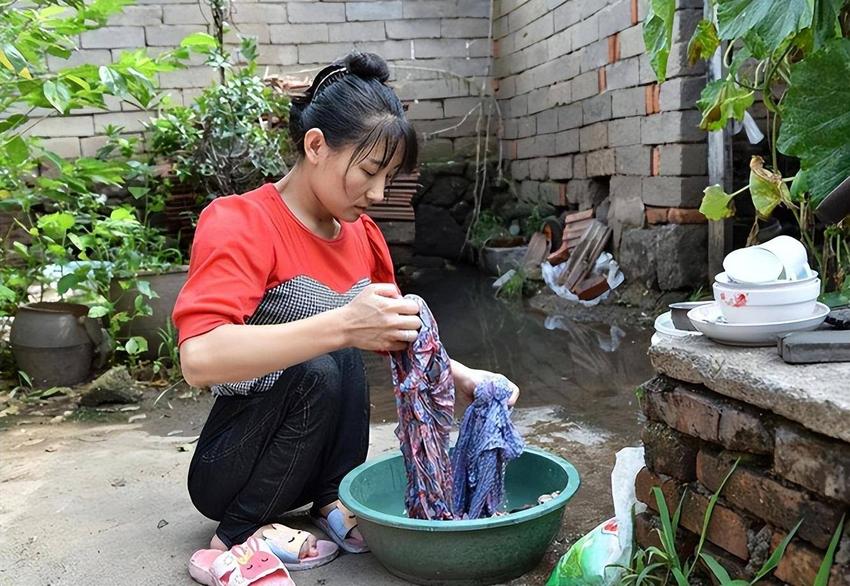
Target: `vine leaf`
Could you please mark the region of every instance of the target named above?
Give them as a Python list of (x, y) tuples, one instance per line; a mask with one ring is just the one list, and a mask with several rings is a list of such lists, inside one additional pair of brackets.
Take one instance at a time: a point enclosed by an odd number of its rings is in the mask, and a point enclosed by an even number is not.
[(699, 212), (703, 214), (709, 220), (716, 221), (732, 217), (735, 215), (734, 196), (725, 193), (721, 186), (716, 184), (705, 188), (703, 197)]
[(719, 38), (729, 40), (746, 37), (751, 33), (757, 35), (769, 51), (775, 51), (787, 37), (794, 35), (798, 32), (811, 26), (813, 19), (813, 8), (811, 0), (717, 0), (716, 5)]
[(650, 56), (650, 63), (656, 75), (658, 82), (662, 82), (666, 79), (667, 65), (673, 37), (673, 22), (676, 5), (675, 0), (649, 0), (648, 9), (643, 29), (644, 42)]
[(790, 203), (790, 193), (788, 187), (782, 180), (781, 174), (765, 168), (763, 158), (756, 156), (752, 156), (750, 164), (750, 170), (749, 187), (753, 203), (760, 218), (764, 219), (770, 216), (775, 207), (783, 202)]
[(714, 23), (704, 19), (699, 22), (695, 31), (688, 45), (688, 58), (689, 64), (694, 65), (699, 59), (708, 60), (714, 54), (720, 43)]
[(704, 87), (697, 105), (702, 113), (702, 118), (700, 122), (700, 128), (710, 131), (715, 131), (724, 128), (730, 119), (743, 120), (746, 110), (753, 104), (754, 98), (753, 92), (739, 86), (732, 79), (725, 79), (712, 81)]

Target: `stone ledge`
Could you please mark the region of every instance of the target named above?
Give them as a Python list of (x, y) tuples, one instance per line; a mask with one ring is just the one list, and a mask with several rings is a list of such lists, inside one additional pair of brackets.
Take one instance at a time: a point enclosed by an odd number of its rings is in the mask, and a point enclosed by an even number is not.
[(775, 348), (740, 348), (720, 345), (702, 337), (680, 339), (664, 339), (650, 347), (649, 354), (653, 366), (658, 372), (682, 381), (703, 385), (718, 393), (770, 411), (827, 436), (850, 442), (850, 363), (835, 363), (804, 365), (788, 365), (779, 357)]

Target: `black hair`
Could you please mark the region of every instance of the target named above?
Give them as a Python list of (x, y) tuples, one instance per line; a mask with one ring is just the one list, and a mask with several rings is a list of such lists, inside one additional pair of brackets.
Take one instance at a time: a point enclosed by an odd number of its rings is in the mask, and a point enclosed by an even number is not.
[(403, 106), (394, 91), (385, 83), (390, 76), (386, 62), (378, 54), (353, 52), (318, 72), (305, 95), (292, 98), (289, 117), (290, 135), (300, 156), (305, 154), (304, 137), (307, 130), (318, 127), (331, 148), (356, 145), (348, 167), (365, 159), (376, 145), (385, 143), (386, 147), (380, 165), (382, 169), (389, 164), (398, 148), (404, 149), (400, 170), (410, 172), (417, 166), (418, 148), (415, 130), (406, 117)]

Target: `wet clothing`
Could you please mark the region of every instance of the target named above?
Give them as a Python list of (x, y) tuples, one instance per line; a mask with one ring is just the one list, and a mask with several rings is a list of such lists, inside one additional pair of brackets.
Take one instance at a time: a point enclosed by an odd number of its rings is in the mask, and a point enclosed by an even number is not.
[(507, 403), (512, 393), (507, 378), (499, 376), (481, 383), (474, 389), (474, 402), (467, 408), (461, 425), (457, 443), (452, 454), (454, 510), (457, 517), (472, 519), (491, 516), (498, 511), (504, 500), (504, 475), (507, 462), (520, 456), (524, 448), (524, 443), (510, 418), (511, 413)]
[[(377, 225), (365, 214), (353, 223), (342, 222), (337, 238), (329, 240), (313, 234), (289, 209), (272, 183), (244, 194), (217, 198), (201, 212), (193, 243), (188, 279), (178, 298), (173, 314), (180, 342), (209, 331), (222, 324), (279, 324), (306, 318), (346, 304), (372, 282), (394, 283), (393, 266), (386, 243)], [(283, 371), (277, 371), (250, 380), (213, 386), (214, 395), (246, 395), (271, 389)]]
[(416, 295), (406, 295), (419, 303), (422, 326), (416, 340), (406, 350), (391, 353), (391, 368), (399, 423), (395, 432), (400, 441), (408, 482), (404, 500), (408, 516), (412, 518), (439, 520), (453, 519), (452, 500), (452, 476), (448, 452), (450, 432), (453, 420), (455, 393), (449, 358), (439, 339), (437, 324), (425, 302)]
[(226, 546), (242, 543), (262, 525), (281, 521), (284, 513), (313, 501), (313, 512), (337, 499), (338, 487), (345, 474), (366, 460), (368, 447), (370, 402), (363, 363), (359, 350), (347, 349), (324, 355), (286, 369), (267, 392), (217, 398), (202, 432), (189, 469), (188, 486), (192, 502), (201, 513), (219, 523), (216, 533)]

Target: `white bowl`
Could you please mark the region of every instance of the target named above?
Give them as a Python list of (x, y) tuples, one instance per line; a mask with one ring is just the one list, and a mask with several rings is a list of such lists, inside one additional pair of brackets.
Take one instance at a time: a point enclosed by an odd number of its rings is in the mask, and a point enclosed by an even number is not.
[(785, 235), (780, 235), (758, 246), (771, 252), (779, 258), (783, 265), (786, 278), (790, 280), (798, 280), (807, 278), (810, 274), (811, 270), (808, 264), (808, 258), (805, 246), (798, 240), (792, 237)]
[(747, 290), (769, 288), (790, 288), (801, 287), (810, 282), (818, 278), (818, 272), (811, 271), (810, 276), (804, 279), (794, 281), (788, 280), (778, 280), (761, 283), (740, 283), (730, 278), (726, 272), (717, 273), (715, 281), (734, 289)]
[(688, 316), (694, 326), (707, 337), (717, 342), (725, 344), (747, 346), (767, 346), (774, 345), (779, 337), (791, 332), (813, 330), (819, 327), (829, 313), (829, 307), (821, 303), (816, 303), (815, 309), (808, 315), (802, 318), (794, 320), (785, 320), (761, 323), (727, 323), (718, 304), (701, 306), (691, 310)]
[(800, 319), (811, 315), (815, 308), (820, 291), (820, 279), (813, 279), (795, 287), (772, 287), (748, 288), (733, 287), (717, 282), (713, 286), (715, 302), (728, 322), (733, 324), (760, 323)]
[(781, 279), (784, 274), (784, 266), (781, 260), (772, 251), (755, 246), (731, 251), (723, 260), (723, 267), (730, 278), (741, 283), (762, 283)]

